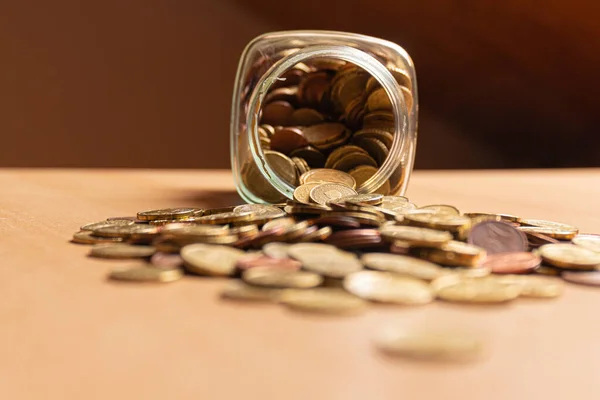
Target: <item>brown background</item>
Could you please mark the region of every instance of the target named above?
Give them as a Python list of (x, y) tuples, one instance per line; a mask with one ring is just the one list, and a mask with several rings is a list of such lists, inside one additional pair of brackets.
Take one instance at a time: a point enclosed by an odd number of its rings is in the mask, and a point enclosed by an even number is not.
[(422, 168), (572, 166), (600, 165), (600, 115), (598, 106), (600, 53), (600, 6), (593, 0), (528, 2), (524, 1), (438, 0), (423, 2), (396, 0), (374, 2), (305, 0), (299, 3), (270, 0), (174, 0), (40, 1), (1, 2), (0, 9), (0, 153), (0, 166), (228, 167), (229, 113), (234, 76), (240, 52), (248, 41), (262, 32), (285, 29), (327, 29), (353, 31), (381, 37), (400, 43), (412, 56), (417, 67), (421, 112), (417, 166)]

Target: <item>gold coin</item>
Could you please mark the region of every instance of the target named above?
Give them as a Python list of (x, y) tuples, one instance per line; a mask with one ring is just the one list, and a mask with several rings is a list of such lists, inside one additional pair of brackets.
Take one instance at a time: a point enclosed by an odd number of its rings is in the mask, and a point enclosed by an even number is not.
[(206, 215), (201, 217), (195, 218), (194, 222), (200, 224), (215, 224), (219, 225), (240, 222), (253, 221), (256, 215), (252, 212), (225, 212), (225, 213)]
[(458, 362), (473, 361), (481, 358), (484, 354), (484, 343), (477, 335), (465, 331), (461, 332), (455, 329), (408, 329), (400, 327), (386, 327), (375, 337), (375, 345), (381, 351), (389, 355), (421, 360), (433, 361)]
[(117, 259), (146, 258), (152, 256), (157, 250), (151, 246), (145, 246), (125, 244), (117, 243), (119, 244), (99, 244), (91, 248), (89, 255), (93, 257), (104, 258)]
[(574, 244), (588, 249), (600, 253), (600, 235), (590, 234), (579, 234), (572, 239), (572, 243)]
[(431, 229), (408, 226), (389, 225), (381, 228), (380, 229), (381, 236), (388, 241), (400, 240), (407, 243), (412, 246), (427, 247), (438, 247), (451, 240), (452, 240), (452, 235), (448, 232)]
[(416, 258), (402, 255), (383, 253), (368, 253), (361, 256), (361, 261), (366, 267), (380, 271), (383, 271), (429, 281), (448, 273), (447, 269), (430, 262)]
[(359, 271), (363, 269), (363, 265), (353, 253), (342, 251), (331, 245), (316, 243), (300, 243), (289, 246), (288, 255), (301, 262), (304, 269), (327, 277), (338, 278), (342, 278), (351, 273)]
[(570, 240), (575, 237), (579, 231), (576, 227), (567, 224), (545, 220), (529, 219), (521, 219), (520, 223), (523, 225), (520, 229), (525, 232), (532, 232), (541, 234), (562, 240)]
[(461, 267), (474, 267), (480, 264), (481, 262), (486, 256), (485, 250), (480, 247), (456, 241), (450, 241), (440, 246), (440, 248), (420, 248), (416, 249), (416, 253), (419, 257), (438, 264)]
[(420, 207), (419, 208), (419, 209), (426, 210), (433, 210), (435, 214), (443, 214), (456, 215), (460, 215), (460, 211), (455, 207), (450, 205), (440, 204), (436, 204), (434, 205), (428, 205)]
[(82, 231), (74, 233), (73, 237), (71, 241), (74, 243), (83, 244), (88, 244), (111, 243), (117, 243), (123, 241), (123, 239), (119, 237), (111, 237), (107, 238), (105, 237), (95, 236), (92, 232), (88, 231)]
[(325, 168), (333, 168), (337, 161), (338, 161), (345, 155), (349, 153), (357, 152), (362, 153), (366, 155), (368, 153), (360, 147), (353, 145), (345, 145), (339, 147), (331, 152), (327, 159), (325, 164)]
[(286, 289), (281, 292), (278, 299), (280, 303), (293, 310), (334, 315), (354, 315), (366, 311), (367, 303), (363, 300), (340, 289), (334, 288), (317, 288), (304, 290), (294, 289)]
[[(488, 277), (478, 278), (460, 278), (453, 276), (443, 276), (432, 281), (432, 287), (437, 292), (437, 297), (443, 300), (453, 302), (476, 303), (502, 303), (516, 299), (521, 294), (521, 286), (513, 283), (502, 283), (495, 279), (489, 279)], [(441, 284), (440, 281), (445, 280), (449, 282), (454, 278), (458, 280), (451, 284)]]
[(227, 286), (222, 290), (221, 295), (222, 298), (230, 300), (242, 301), (263, 302), (273, 302), (277, 300), (279, 294), (279, 290), (261, 287), (252, 286), (238, 280), (228, 282)]
[(312, 288), (322, 284), (323, 278), (319, 275), (311, 272), (286, 270), (269, 267), (256, 267), (244, 271), (241, 278), (247, 283), (256, 286), (275, 288)]
[(331, 169), (321, 168), (316, 168), (318, 169), (313, 169), (307, 172), (300, 177), (300, 183), (303, 184), (315, 182), (324, 183), (336, 183), (344, 185), (349, 187), (353, 189), (356, 187), (356, 182), (353, 177), (348, 174), (344, 172)]
[(234, 207), (232, 211), (237, 214), (241, 214), (252, 213), (255, 217), (264, 218), (274, 219), (276, 218), (285, 217), (285, 213), (279, 208), (271, 205), (257, 204), (245, 204)]
[(337, 199), (338, 202), (344, 202), (348, 204), (360, 206), (369, 205), (380, 205), (384, 196), (381, 194), (373, 193), (371, 194), (360, 194), (347, 196)]
[(404, 221), (409, 225), (449, 231), (453, 232), (457, 232), (469, 226), (471, 221), (468, 217), (458, 215), (446, 214), (415, 213), (414, 213), (404, 215)]
[(201, 275), (220, 276), (228, 276), (233, 275), (236, 270), (235, 267), (238, 259), (246, 254), (244, 251), (224, 246), (205, 244), (192, 244), (183, 247), (180, 253), (186, 269), (190, 272)]
[(521, 220), (521, 218), (517, 216), (509, 214), (487, 213), (479, 212), (474, 213), (463, 213), (470, 218), (488, 218), (493, 220), (509, 222), (514, 222), (519, 223)]
[[(378, 168), (372, 166), (366, 165), (360, 165), (347, 172), (356, 182), (356, 187), (360, 187), (374, 175), (378, 172)], [(389, 180), (387, 180), (378, 188), (373, 192), (386, 195), (390, 192), (391, 188)]]
[(332, 183), (323, 183), (311, 189), (310, 194), (310, 199), (317, 204), (326, 205), (329, 201), (338, 199), (345, 196), (355, 195), (357, 194), (355, 190), (349, 187), (342, 184)]
[(275, 258), (288, 258), (288, 253), (287, 255), (288, 250), (291, 245), (287, 243), (282, 243), (275, 242), (271, 243), (268, 243), (263, 246), (262, 250), (264, 254), (270, 257)]
[(307, 162), (303, 158), (295, 157), (291, 157), (291, 159), (294, 163), (296, 167), (297, 173), (298, 177), (299, 176), (306, 172), (310, 170), (310, 167)]
[(314, 182), (310, 183), (303, 184), (299, 186), (294, 190), (293, 197), (295, 201), (305, 204), (311, 204), (312, 202), (310, 198), (310, 191), (315, 187), (320, 185), (320, 182)]
[(287, 217), (285, 218), (280, 218), (272, 220), (263, 225), (262, 230), (265, 231), (273, 229), (282, 228), (288, 229), (296, 224), (296, 222), (293, 218)]
[(259, 169), (252, 159), (246, 161), (241, 168), (241, 176), (244, 186), (253, 194), (263, 200), (270, 203), (277, 203), (285, 200), (285, 196), (277, 190)]
[(134, 235), (145, 235), (149, 237), (153, 237), (159, 234), (159, 229), (154, 226), (150, 226), (146, 224), (135, 224), (133, 225), (124, 225), (104, 226), (96, 229), (92, 231), (95, 236), (107, 237), (114, 238), (121, 238), (126, 239)]
[(352, 152), (343, 155), (333, 166), (333, 169), (342, 171), (347, 172), (359, 166), (365, 165), (373, 167), (377, 167), (377, 161), (368, 154), (361, 152)]
[(104, 227), (114, 226), (117, 225), (133, 225), (136, 223), (135, 222), (131, 220), (120, 219), (116, 219), (114, 220), (109, 220), (93, 223), (87, 224), (81, 227), (80, 230), (85, 231), (92, 231), (99, 228)]
[(321, 228), (310, 233), (308, 233), (300, 237), (296, 240), (298, 243), (303, 242), (308, 242), (323, 241), (327, 239), (333, 232), (332, 228), (326, 226)]
[(180, 219), (192, 216), (197, 209), (193, 208), (169, 208), (165, 209), (161, 209), (138, 212), (137, 217), (138, 219), (147, 221), (154, 220), (169, 220)]
[(503, 275), (496, 278), (499, 282), (503, 283), (512, 284), (520, 286), (521, 290), (520, 296), (523, 297), (546, 298), (552, 298), (560, 296), (564, 290), (564, 283), (561, 279), (556, 277), (529, 275)]
[(429, 303), (433, 301), (434, 297), (433, 293), (428, 284), (420, 280), (408, 277), (403, 277), (389, 273), (384, 272), (366, 271), (361, 271), (349, 275), (344, 278), (344, 288), (349, 292), (363, 299), (379, 302), (400, 304), (407, 305), (420, 305)]
[(572, 244), (548, 244), (540, 247), (539, 249), (540, 255), (545, 263), (555, 267), (568, 269), (581, 270), (589, 270), (598, 269), (600, 266), (600, 254), (592, 250)]
[(178, 268), (166, 269), (168, 268), (157, 268), (149, 266), (135, 266), (133, 267), (116, 269), (110, 272), (109, 278), (113, 280), (135, 282), (157, 282), (166, 283), (176, 281), (183, 277), (183, 271)]
[(199, 238), (218, 236), (225, 236), (229, 234), (229, 229), (227, 226), (207, 225), (188, 224), (176, 223), (172, 223), (164, 226), (161, 232), (163, 233), (168, 233), (176, 237)]

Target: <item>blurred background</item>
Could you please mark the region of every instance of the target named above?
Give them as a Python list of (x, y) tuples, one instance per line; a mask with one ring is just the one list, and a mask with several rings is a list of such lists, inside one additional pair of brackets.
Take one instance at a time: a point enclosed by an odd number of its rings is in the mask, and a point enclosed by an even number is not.
[(229, 168), (229, 112), (235, 73), (241, 51), (252, 38), (264, 32), (291, 29), (323, 29), (356, 32), (388, 39), (402, 45), (415, 61), (420, 97), (420, 118), (416, 168), (495, 168), (600, 166), (600, 75), (600, 2), (593, 0), (547, 1), (507, 0), (433, 0), (429, 1), (385, 0), (374, 2), (362, 0), (285, 2), (272, 0), (123, 0), (85, 1), (67, 0), (41, 1), (22, 0), (0, 2), (0, 167), (122, 167)]

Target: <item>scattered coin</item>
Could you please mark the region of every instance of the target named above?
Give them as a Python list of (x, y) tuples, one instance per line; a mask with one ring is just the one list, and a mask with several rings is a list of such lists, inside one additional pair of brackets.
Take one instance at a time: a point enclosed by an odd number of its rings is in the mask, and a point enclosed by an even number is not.
[(590, 234), (579, 234), (573, 238), (572, 241), (573, 244), (583, 247), (596, 252), (600, 253), (600, 235)]
[(390, 225), (379, 228), (382, 237), (389, 241), (394, 241), (399, 240), (404, 242), (411, 246), (422, 247), (438, 247), (451, 240), (452, 236), (449, 232), (436, 230), (432, 229), (409, 226)]
[(264, 254), (270, 257), (275, 258), (288, 258), (288, 250), (291, 245), (292, 244), (273, 242), (275, 243), (268, 243), (263, 246), (262, 250)]
[(286, 257), (284, 258), (275, 258), (261, 254), (246, 254), (245, 256), (238, 258), (236, 265), (236, 269), (245, 270), (263, 267), (268, 267), (275, 270), (280, 270), (293, 271), (301, 269), (301, 263), (295, 260)]
[(226, 299), (240, 301), (265, 302), (274, 302), (278, 300), (279, 290), (262, 287), (252, 286), (238, 280), (228, 282), (228, 283), (221, 293), (221, 297)]
[(334, 246), (317, 243), (301, 243), (292, 245), (288, 250), (288, 255), (294, 258), (302, 263), (304, 269), (327, 277), (336, 278), (341, 278), (349, 274), (364, 269), (358, 258), (352, 253), (339, 250)]
[(157, 250), (151, 246), (147, 246), (124, 244), (119, 243), (117, 244), (99, 244), (93, 247), (90, 252), (89, 255), (93, 257), (104, 258), (117, 259), (146, 258), (151, 257)]
[(161, 209), (145, 211), (139, 212), (136, 217), (141, 220), (147, 221), (154, 220), (169, 220), (180, 219), (192, 216), (197, 209), (193, 208), (169, 208), (165, 209)]
[(183, 277), (183, 273), (181, 269), (177, 268), (170, 269), (156, 268), (149, 266), (133, 266), (135, 267), (119, 268), (111, 271), (109, 275), (109, 279), (121, 281), (146, 282), (157, 282), (166, 283), (176, 281)]
[(235, 271), (237, 260), (246, 254), (244, 251), (224, 246), (204, 244), (192, 244), (183, 247), (180, 254), (184, 261), (185, 268), (190, 272), (201, 275), (220, 276), (232, 276)]
[(448, 269), (440, 267), (436, 264), (413, 257), (394, 254), (380, 253), (368, 253), (361, 256), (362, 263), (367, 267), (375, 270), (382, 271), (429, 281), (434, 279), (442, 275), (449, 273)]
[(287, 270), (279, 268), (267, 267), (257, 267), (245, 270), (242, 274), (242, 279), (247, 283), (255, 286), (259, 286), (275, 288), (312, 288), (320, 285), (324, 279), (321, 276), (315, 273), (304, 271)]
[(507, 223), (499, 221), (486, 221), (477, 224), (472, 227), (468, 236), (468, 243), (478, 246), (486, 250), (487, 254), (506, 253), (525, 252), (528, 247), (528, 242), (524, 233), (518, 230)]
[(511, 285), (514, 284), (520, 286), (520, 296), (523, 297), (546, 298), (552, 298), (560, 296), (563, 292), (564, 288), (564, 284), (562, 280), (554, 277), (534, 275), (504, 275), (497, 278), (498, 282)]
[(579, 284), (593, 286), (600, 286), (600, 271), (579, 272), (569, 271), (563, 271), (561, 277), (566, 281)]
[(112, 219), (114, 220), (109, 220), (93, 223), (87, 224), (79, 228), (83, 231), (93, 231), (98, 228), (111, 226), (118, 225), (132, 225), (136, 223), (132, 220), (124, 219)]
[(461, 214), (459, 210), (455, 207), (450, 205), (438, 204), (434, 205), (428, 205), (420, 207), (419, 209), (426, 210), (432, 210), (436, 214), (461, 215), (459, 214)]
[(316, 288), (306, 290), (288, 289), (281, 292), (278, 301), (289, 308), (299, 311), (335, 315), (355, 315), (366, 311), (366, 302), (363, 300), (340, 289), (332, 288)]
[(433, 361), (458, 362), (473, 361), (481, 358), (484, 354), (484, 343), (476, 334), (464, 331), (441, 329), (408, 329), (400, 327), (387, 327), (377, 334), (375, 344), (379, 350), (389, 355), (421, 360)]
[(544, 262), (552, 266), (560, 268), (578, 270), (592, 270), (600, 267), (600, 254), (592, 250), (572, 244), (547, 244), (539, 248), (540, 254)]
[(349, 187), (353, 189), (356, 187), (356, 181), (348, 174), (344, 172), (330, 169), (312, 169), (300, 177), (300, 183), (303, 184), (315, 182), (322, 183), (337, 183)]
[(443, 300), (451, 302), (472, 303), (481, 303), (485, 304), (502, 303), (516, 299), (521, 294), (521, 286), (514, 283), (504, 283), (497, 280), (486, 277), (480, 278), (458, 278), (451, 275), (439, 277), (432, 282), (432, 287), (434, 287), (437, 293), (437, 297)]
[(515, 252), (511, 253), (504, 253), (488, 254), (482, 266), (490, 268), (493, 273), (500, 274), (522, 274), (534, 271), (541, 264), (541, 258), (538, 256), (528, 252)]
[(91, 231), (82, 231), (74, 233), (73, 237), (71, 241), (74, 243), (83, 244), (89, 244), (110, 243), (118, 243), (123, 241), (123, 239), (119, 237), (103, 237), (94, 235)]
[(453, 240), (444, 244), (439, 248), (415, 248), (413, 253), (426, 260), (448, 266), (456, 266), (460, 267), (464, 266), (473, 267), (477, 266), (486, 258), (486, 252), (480, 247)]
[(521, 222), (522, 225), (519, 229), (524, 232), (532, 232), (542, 234), (556, 239), (565, 240), (569, 240), (575, 237), (578, 232), (577, 228), (567, 224), (550, 221), (531, 219), (522, 219)]
[(471, 221), (470, 218), (459, 215), (447, 214), (413, 213), (403, 215), (403, 221), (406, 221), (408, 225), (443, 230), (453, 232), (457, 232), (460, 230), (469, 226)]
[(310, 204), (313, 202), (310, 197), (310, 194), (313, 188), (322, 184), (323, 183), (317, 182), (312, 182), (310, 183), (302, 184), (295, 189), (293, 195), (295, 201), (306, 204)]
[(429, 303), (433, 301), (434, 297), (433, 293), (428, 285), (420, 280), (408, 277), (404, 277), (384, 272), (366, 271), (361, 271), (346, 276), (344, 280), (344, 288), (349, 292), (361, 298), (372, 301), (408, 305), (420, 305)]

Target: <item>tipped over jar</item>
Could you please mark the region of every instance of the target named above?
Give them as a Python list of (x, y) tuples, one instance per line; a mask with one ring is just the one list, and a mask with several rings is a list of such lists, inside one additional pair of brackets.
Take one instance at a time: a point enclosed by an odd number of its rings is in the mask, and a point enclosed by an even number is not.
[(238, 69), (233, 97), (231, 127), (231, 160), (236, 188), (246, 202), (276, 204), (291, 200), (314, 203), (313, 189), (322, 184), (330, 184), (317, 190), (321, 202), (352, 193), (366, 194), (403, 195), (407, 188), (415, 153), (418, 109), (416, 79), (412, 60), (401, 47), (389, 41), (351, 33), (319, 31), (287, 31), (261, 35), (248, 44), (242, 55)]

